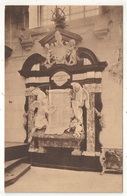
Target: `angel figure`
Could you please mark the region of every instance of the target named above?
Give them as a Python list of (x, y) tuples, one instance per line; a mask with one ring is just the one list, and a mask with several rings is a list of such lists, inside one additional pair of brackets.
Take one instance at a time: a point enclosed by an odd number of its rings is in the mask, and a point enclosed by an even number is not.
[(66, 133), (74, 132), (73, 133), (74, 137), (76, 138), (80, 138), (83, 132), (83, 127), (78, 121), (75, 117), (71, 119), (70, 125), (68, 129), (67, 128)]
[(50, 68), (51, 67), (53, 63), (51, 63), (51, 58), (53, 57), (52, 53), (52, 49), (49, 45), (48, 43), (45, 44), (46, 54), (46, 59), (44, 63), (44, 64), (46, 68)]
[(70, 53), (69, 51), (70, 55), (70, 59), (68, 65), (73, 65), (77, 63), (76, 54), (76, 43), (74, 39), (71, 39), (69, 42), (69, 47)]
[(34, 117), (35, 124), (34, 125), (34, 126), (31, 131), (30, 136), (28, 140), (29, 144), (32, 140), (33, 133), (37, 130), (35, 129), (40, 129), (45, 127), (45, 129), (48, 129), (48, 114), (52, 112), (54, 112), (54, 107), (50, 108), (52, 107), (49, 108), (48, 102), (48, 98), (46, 94), (42, 91), (39, 89), (36, 90), (36, 94), (38, 93), (37, 97), (37, 101), (36, 99), (32, 104), (31, 102), (30, 109), (30, 110), (35, 111), (36, 107), (38, 109)]
[(71, 84), (73, 88), (72, 95), (71, 100), (72, 98), (72, 107), (75, 117), (80, 125), (81, 123), (82, 125), (83, 120), (82, 118), (83, 116), (83, 112), (82, 108), (84, 105), (85, 103), (86, 108), (89, 109), (89, 95), (87, 91), (85, 90), (87, 89), (82, 88), (80, 84), (75, 82), (71, 83)]

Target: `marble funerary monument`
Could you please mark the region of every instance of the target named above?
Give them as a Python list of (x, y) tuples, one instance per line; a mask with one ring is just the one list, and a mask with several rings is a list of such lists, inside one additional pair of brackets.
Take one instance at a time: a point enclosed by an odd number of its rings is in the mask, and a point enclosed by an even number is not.
[(65, 19), (65, 14), (60, 8), (56, 8), (52, 17), (55, 24), (55, 29), (46, 36), (42, 38), (39, 42), (45, 50), (45, 56), (41, 55), (38, 53), (32, 55), (26, 59), (21, 70), (19, 71), (20, 75), (26, 78), (26, 92), (25, 115), (26, 123), (24, 124), (27, 134), (26, 141), (29, 141), (29, 152), (42, 153), (46, 153), (49, 148), (60, 148), (71, 149), (71, 155), (82, 156), (80, 155), (89, 156), (99, 156), (101, 151), (102, 146), (99, 140), (99, 135), (102, 130), (103, 126), (102, 102), (101, 98), (102, 88), (102, 73), (107, 65), (107, 61), (100, 62), (94, 53), (90, 49), (83, 47), (78, 47), (78, 44), (82, 41), (82, 37), (79, 35), (66, 30)]

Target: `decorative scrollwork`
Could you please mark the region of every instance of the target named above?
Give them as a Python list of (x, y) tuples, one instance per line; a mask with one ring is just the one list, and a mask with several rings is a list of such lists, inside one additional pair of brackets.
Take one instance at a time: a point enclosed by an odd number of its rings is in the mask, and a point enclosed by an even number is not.
[(102, 170), (101, 174), (102, 174), (106, 171), (111, 171), (111, 172), (113, 171), (121, 173), (122, 171), (122, 151), (121, 149), (117, 149), (113, 148), (112, 149), (108, 148), (102, 148), (102, 151), (100, 157), (100, 162), (102, 166)]

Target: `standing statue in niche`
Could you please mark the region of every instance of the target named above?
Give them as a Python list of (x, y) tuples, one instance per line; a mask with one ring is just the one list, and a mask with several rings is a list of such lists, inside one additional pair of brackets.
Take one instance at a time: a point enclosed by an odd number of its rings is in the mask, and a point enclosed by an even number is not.
[(37, 100), (36, 100), (32, 103), (31, 103), (29, 111), (30, 110), (35, 111), (36, 107), (37, 108), (37, 112), (35, 113), (34, 120), (35, 121), (34, 126), (31, 131), (28, 141), (30, 143), (32, 142), (33, 134), (37, 129), (43, 129), (41, 128), (45, 129), (45, 131), (47, 130), (49, 126), (48, 125), (48, 114), (53, 112), (55, 111), (54, 107), (49, 107), (48, 100), (48, 98), (46, 94), (38, 88), (37, 88), (34, 93), (37, 95)]
[(73, 136), (79, 137), (80, 133), (81, 133), (83, 128), (82, 129), (83, 121), (83, 112), (82, 108), (84, 105), (85, 103), (86, 108), (89, 109), (89, 95), (87, 91), (83, 88), (81, 86), (79, 83), (74, 82), (72, 83), (71, 84), (73, 88), (71, 97), (72, 101), (71, 100), (72, 104), (72, 106), (74, 117), (72, 117), (76, 119), (75, 122), (75, 135)]

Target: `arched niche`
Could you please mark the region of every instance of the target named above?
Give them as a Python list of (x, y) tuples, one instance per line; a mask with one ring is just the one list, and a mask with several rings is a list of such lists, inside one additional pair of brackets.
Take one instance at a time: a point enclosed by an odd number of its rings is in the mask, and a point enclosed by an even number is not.
[[(91, 50), (87, 48), (79, 47), (77, 50), (76, 57), (77, 55), (77, 62), (73, 66), (69, 66), (65, 64), (59, 63), (60, 64), (53, 63), (55, 64), (51, 67), (47, 69), (43, 64), (45, 62), (46, 58), (42, 55), (38, 53), (33, 54), (26, 59), (23, 65), (21, 70), (19, 71), (20, 75), (26, 78), (31, 77), (29, 76), (35, 77), (41, 75), (39, 76), (48, 75), (55, 67), (59, 67), (59, 64), (62, 68), (62, 66), (71, 72), (75, 73), (78, 72), (97, 71), (95, 70), (102, 71), (103, 71), (108, 62), (100, 62), (96, 56)], [(35, 68), (34, 70), (33, 68), (37, 63), (39, 66), (39, 68), (37, 69)], [(89, 63), (90, 64), (85, 64), (84, 60), (87, 59)]]

